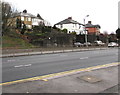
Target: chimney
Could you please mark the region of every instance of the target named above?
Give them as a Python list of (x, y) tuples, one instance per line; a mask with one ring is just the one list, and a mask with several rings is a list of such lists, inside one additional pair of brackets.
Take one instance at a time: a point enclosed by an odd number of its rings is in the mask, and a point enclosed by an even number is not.
[(92, 24), (92, 22), (90, 21), (88, 21), (88, 24)]
[(72, 19), (72, 17), (68, 17), (68, 19)]
[(26, 8), (24, 11), (23, 9), (23, 13), (27, 13), (27, 12)]

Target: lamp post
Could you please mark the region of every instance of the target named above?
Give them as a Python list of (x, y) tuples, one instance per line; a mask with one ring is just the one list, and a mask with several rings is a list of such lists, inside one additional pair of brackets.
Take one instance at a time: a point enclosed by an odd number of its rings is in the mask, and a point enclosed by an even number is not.
[(49, 40), (48, 46), (50, 47), (50, 42), (51, 38), (49, 36), (48, 40)]
[(87, 33), (85, 25), (85, 21), (86, 17), (89, 17), (89, 15), (86, 15), (84, 19), (84, 26), (85, 38), (86, 47), (88, 47), (87, 40)]

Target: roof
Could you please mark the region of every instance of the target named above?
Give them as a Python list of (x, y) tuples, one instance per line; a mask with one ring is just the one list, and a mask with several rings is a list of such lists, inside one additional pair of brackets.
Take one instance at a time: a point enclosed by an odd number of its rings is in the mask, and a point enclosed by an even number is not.
[(36, 17), (36, 16), (29, 13), (25, 13), (22, 12), (18, 13), (14, 13), (13, 12), (12, 17), (22, 16), (31, 17)]
[(82, 25), (82, 24), (74, 20), (73, 21), (71, 17), (70, 17), (66, 19), (55, 24), (55, 25), (68, 24), (72, 23), (73, 24), (77, 24)]
[(38, 18), (42, 20), (44, 20), (40, 15), (39, 13), (37, 16), (37, 18)]
[(88, 28), (101, 28), (100, 25), (96, 24), (98, 25), (86, 24), (85, 27)]
[(42, 20), (44, 20), (41, 16), (40, 17), (36, 17)]

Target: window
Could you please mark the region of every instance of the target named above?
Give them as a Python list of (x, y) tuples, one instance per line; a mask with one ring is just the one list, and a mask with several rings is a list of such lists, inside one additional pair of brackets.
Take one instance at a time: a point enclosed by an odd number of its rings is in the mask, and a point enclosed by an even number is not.
[(28, 17), (28, 21), (31, 21), (31, 19), (32, 18)]
[(26, 21), (28, 21), (28, 18), (26, 16)]
[(79, 25), (79, 30), (81, 27), (81, 25)]
[(21, 17), (21, 20), (24, 21), (24, 17)]
[(75, 24), (75, 28), (77, 28), (77, 24)]
[(27, 28), (30, 29), (32, 28), (31, 25), (27, 25)]
[(26, 20), (27, 21), (31, 21), (31, 17), (26, 17), (25, 21)]
[(62, 30), (63, 26), (62, 23), (60, 27), (61, 27)]

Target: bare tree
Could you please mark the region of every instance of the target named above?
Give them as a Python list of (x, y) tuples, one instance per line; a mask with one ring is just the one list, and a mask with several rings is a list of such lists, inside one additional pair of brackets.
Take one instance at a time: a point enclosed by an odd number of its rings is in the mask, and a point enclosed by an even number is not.
[(2, 2), (0, 0), (0, 22), (1, 20), (0, 25), (0, 36), (1, 38), (2, 30)]
[(105, 41), (108, 45), (109, 41), (108, 31), (104, 31), (103, 33)]
[(3, 34), (8, 31), (9, 31), (10, 22), (8, 25), (8, 19), (11, 17), (14, 10), (14, 8), (12, 8), (12, 6), (7, 2), (2, 2), (1, 7), (2, 5), (2, 32)]
[(108, 31), (104, 31), (103, 33), (104, 35), (108, 35)]

